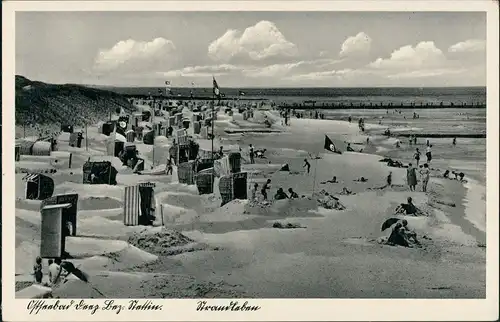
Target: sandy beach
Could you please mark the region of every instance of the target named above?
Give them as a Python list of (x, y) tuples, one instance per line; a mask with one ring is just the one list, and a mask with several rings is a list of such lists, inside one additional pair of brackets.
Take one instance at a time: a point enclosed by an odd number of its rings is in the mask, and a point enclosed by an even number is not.
[[(276, 111), (255, 111), (255, 117), (244, 122), (237, 110), (232, 117), (220, 111), (215, 126), (216, 134), (215, 149), (242, 151), (242, 171), (248, 172), (248, 187), (272, 179), (270, 196), (279, 188), (293, 188), (303, 199), (275, 201), (268, 207), (257, 206), (247, 200), (234, 200), (221, 207), (218, 194), (199, 195), (196, 187), (178, 183), (176, 168), (173, 175), (135, 175), (116, 158), (105, 156), (104, 136), (94, 127), (88, 127), (88, 150), (69, 147), (67, 138), (59, 137), (58, 150), (73, 152), (72, 169), (65, 168), (64, 161), (37, 160), (42, 166), (59, 170), (52, 177), (55, 184), (54, 194), (78, 193), (78, 235), (67, 239), (67, 250), (75, 258), (73, 262), (88, 273), (99, 292), (83, 282), (71, 278), (52, 293), (56, 297), (127, 298), (136, 297), (179, 298), (212, 297), (317, 298), (484, 298), (486, 289), (485, 240), (486, 221), (485, 198), (485, 139), (459, 139), (457, 146), (451, 146), (451, 139), (432, 139), (434, 158), (431, 163), (431, 177), (427, 194), (421, 192), (420, 181), (415, 192), (410, 192), (406, 184), (406, 169), (389, 167), (380, 159), (387, 157), (406, 163), (411, 162), (415, 145), (409, 146), (402, 137), (402, 147), (394, 148), (395, 138), (381, 135), (388, 125), (395, 130), (431, 128), (461, 125), (460, 131), (478, 131), (485, 122), (480, 114), (458, 121), (455, 110), (439, 115), (443, 119), (422, 113), (420, 121), (381, 111), (372, 113), (365, 110), (366, 132), (360, 133), (356, 122), (359, 114), (330, 112), (324, 120), (292, 118), (290, 127), (281, 125)], [(24, 200), (24, 174), (20, 173), (16, 176), (16, 281), (20, 283), (33, 280), (29, 274), (39, 250), (40, 236), (40, 201)], [(156, 183), (155, 191), (157, 202), (163, 210), (163, 218), (157, 218), (156, 227), (123, 226), (123, 205), (124, 187), (147, 181)], [(402, 216), (417, 233), (423, 246), (419, 249), (382, 245), (376, 240), (389, 234), (389, 230), (381, 232), (381, 225), (407, 197), (412, 197), (415, 204), (426, 216)], [(118, 169), (117, 186), (82, 184), (82, 166), (89, 156), (96, 160), (110, 160)], [(151, 146), (135, 142), (147, 165), (165, 163), (172, 140), (163, 137), (156, 140), (154, 161)], [(323, 190), (337, 196), (346, 210), (326, 209), (318, 205), (313, 194)], [(260, 126), (264, 115), (276, 122), (271, 127), (280, 133), (225, 133), (226, 128), (240, 129)], [(343, 151), (349, 141), (357, 152), (345, 152), (339, 156), (323, 149), (325, 134)], [(165, 243), (162, 249), (137, 244), (136, 235), (155, 237)], [(267, 150), (265, 159), (256, 159), (256, 164), (249, 164), (248, 145)], [(466, 172), (467, 183), (441, 178), (446, 169)], [(275, 222), (298, 224), (304, 228), (288, 229), (272, 228)], [(392, 171), (394, 187), (381, 190), (373, 189), (384, 185), (388, 172)], [(22, 156), (17, 168), (35, 166), (29, 156)], [(312, 164), (311, 173), (304, 173), (303, 165), (305, 157)], [(201, 147), (210, 146), (210, 141), (195, 136)], [(421, 139), (416, 146), (425, 152), (425, 141)], [(321, 183), (336, 176), (339, 183)], [(339, 194), (343, 188), (353, 191), (351, 195)], [(280, 171), (282, 164), (288, 164), (291, 171)], [(381, 125), (376, 113), (385, 114)], [(355, 119), (351, 124), (345, 120), (349, 114)], [(368, 182), (353, 181), (363, 176)], [(435, 123), (429, 126), (427, 119), (432, 117)], [(183, 113), (188, 117), (190, 112), (186, 107)], [(64, 154), (53, 156), (63, 160)]]

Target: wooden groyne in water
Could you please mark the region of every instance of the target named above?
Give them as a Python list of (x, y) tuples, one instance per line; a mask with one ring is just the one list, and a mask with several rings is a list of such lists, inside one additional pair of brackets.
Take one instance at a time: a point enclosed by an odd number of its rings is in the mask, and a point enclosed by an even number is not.
[(485, 103), (465, 104), (422, 104), (422, 105), (413, 103), (403, 104), (393, 104), (381, 103), (377, 104), (371, 103), (358, 104), (334, 103), (307, 103), (305, 104), (280, 104), (279, 107), (284, 108), (308, 110), (313, 109), (327, 109), (331, 110), (348, 109), (383, 109), (387, 110), (392, 109), (402, 110), (415, 109), (481, 109), (487, 108)]
[(397, 132), (395, 133), (390, 133), (394, 136), (405, 137), (409, 137), (411, 136), (419, 138), (455, 138), (453, 137), (460, 138), (486, 138), (486, 133), (401, 133)]

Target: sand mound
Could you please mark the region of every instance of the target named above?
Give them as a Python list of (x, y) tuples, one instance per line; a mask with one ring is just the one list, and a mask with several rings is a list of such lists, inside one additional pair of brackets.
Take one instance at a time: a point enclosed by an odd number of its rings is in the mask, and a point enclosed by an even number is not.
[(309, 217), (316, 216), (308, 211), (310, 210), (317, 209), (318, 205), (317, 201), (310, 198), (291, 199), (284, 200), (280, 200), (274, 201), (267, 205), (267, 204), (259, 202), (251, 202), (245, 205), (245, 213), (265, 216), (282, 217)]
[(124, 187), (120, 186), (104, 185), (94, 185), (78, 183), (66, 182), (56, 186), (54, 191), (54, 195), (61, 194), (66, 194), (75, 193), (79, 194), (79, 199), (87, 199), (90, 197), (97, 197), (99, 198), (105, 196), (119, 201), (123, 201), (124, 193)]
[(164, 254), (169, 252), (169, 248), (179, 246), (183, 246), (194, 241), (177, 231), (164, 229), (160, 232), (145, 235), (139, 233), (135, 233), (128, 237), (128, 241), (129, 243), (138, 247), (139, 248), (155, 254)]

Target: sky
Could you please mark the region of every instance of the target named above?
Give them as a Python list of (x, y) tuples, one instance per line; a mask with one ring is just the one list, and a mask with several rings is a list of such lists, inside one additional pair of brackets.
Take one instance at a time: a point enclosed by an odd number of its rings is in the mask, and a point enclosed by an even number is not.
[(486, 86), (486, 14), (478, 12), (226, 12), (16, 12), (16, 74), (35, 80), (60, 84), (66, 83), (119, 86), (163, 86), (168, 79), (174, 87), (210, 87), (214, 76), (221, 87), (377, 87), (388, 86), (411, 87)]

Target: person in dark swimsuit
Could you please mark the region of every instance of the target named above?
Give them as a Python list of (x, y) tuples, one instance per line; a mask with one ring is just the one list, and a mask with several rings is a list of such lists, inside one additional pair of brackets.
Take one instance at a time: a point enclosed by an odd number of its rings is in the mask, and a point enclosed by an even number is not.
[(303, 167), (306, 167), (307, 169), (307, 174), (311, 173), (310, 172), (311, 165), (310, 164), (307, 159), (304, 159), (304, 163), (305, 162)]
[(263, 186), (261, 190), (261, 194), (263, 195), (263, 199), (266, 200), (267, 200), (267, 190), (269, 190), (270, 189), (271, 179), (268, 179), (266, 183)]

